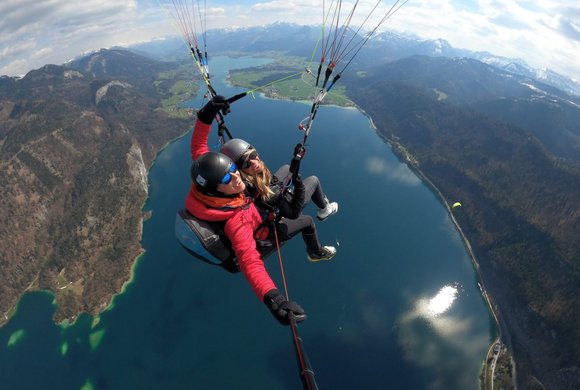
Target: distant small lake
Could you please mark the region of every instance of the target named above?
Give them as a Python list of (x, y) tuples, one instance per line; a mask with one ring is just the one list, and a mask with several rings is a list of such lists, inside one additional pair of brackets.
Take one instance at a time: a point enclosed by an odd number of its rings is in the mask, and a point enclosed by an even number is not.
[[(321, 107), (315, 120), (301, 173), (318, 175), (330, 199), (340, 202), (340, 213), (317, 225), (322, 242), (337, 246), (338, 256), (331, 262), (309, 263), (300, 237), (288, 243), (282, 251), (290, 297), (302, 304), (310, 318), (298, 327), (321, 389), (478, 389), (480, 370), (496, 328), (479, 292), (476, 275), (467, 252), (444, 207), (434, 195), (391, 151), (373, 130), (367, 118), (354, 108)], [(189, 185), (189, 134), (162, 150), (149, 174), (150, 195), (145, 207), (153, 216), (145, 222), (142, 243), (146, 251), (134, 269), (134, 278), (97, 319), (82, 314), (73, 326), (54, 325), (51, 320), (54, 310), (52, 294), (36, 292), (24, 295), (14, 316), (0, 331), (0, 388), (8, 389), (301, 389), (289, 328), (280, 326), (261, 302), (257, 300), (242, 275), (233, 275), (194, 259), (180, 247), (172, 232), (176, 210), (182, 208)], [(248, 97), (235, 103), (226, 121), (234, 136), (251, 141), (273, 170), (289, 161), (294, 145), (302, 139), (296, 125), (309, 114), (310, 104)], [(227, 69), (247, 67), (262, 63), (268, 59), (218, 57), (211, 60), (214, 88), (227, 97), (242, 91), (225, 84)], [(282, 285), (277, 257), (268, 258), (266, 265), (281, 289)], [(305, 212), (315, 215), (315, 209), (310, 205)], [(197, 99), (194, 104), (198, 108), (203, 100)], [(210, 142), (217, 147), (215, 134)]]

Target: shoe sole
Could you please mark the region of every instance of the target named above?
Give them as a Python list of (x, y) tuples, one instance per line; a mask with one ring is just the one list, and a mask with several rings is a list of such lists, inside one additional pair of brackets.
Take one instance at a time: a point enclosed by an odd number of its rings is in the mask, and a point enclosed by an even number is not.
[(323, 221), (327, 219), (333, 215), (335, 215), (338, 211), (338, 210), (330, 214), (325, 217), (322, 218), (317, 215), (316, 218), (320, 221), (322, 222)]
[(314, 263), (322, 261), (329, 261), (333, 259), (334, 257), (334, 256), (330, 258), (324, 258), (316, 259), (308, 257), (308, 259), (309, 261)]

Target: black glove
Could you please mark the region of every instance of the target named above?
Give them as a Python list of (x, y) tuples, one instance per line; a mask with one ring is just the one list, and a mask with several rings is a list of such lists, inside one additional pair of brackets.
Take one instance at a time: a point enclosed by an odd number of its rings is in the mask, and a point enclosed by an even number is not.
[(294, 153), (290, 166), (289, 171), (293, 176), (293, 179), (298, 175), (301, 161), (304, 156), (306, 152), (306, 150), (304, 146), (300, 143), (299, 143), (295, 146)]
[(292, 175), (293, 180), (296, 176), (300, 175), (299, 174), (299, 171), (300, 167), (301, 159), (297, 157), (293, 157), (290, 164), (289, 171)]
[(273, 289), (264, 295), (264, 302), (271, 311), (273, 315), (281, 324), (286, 326), (290, 324), (290, 316), (294, 317), (297, 323), (306, 320), (307, 317), (303, 309), (295, 302), (286, 300), (282, 294), (277, 289)]
[(206, 124), (211, 124), (218, 113), (221, 109), (222, 114), (225, 115), (230, 112), (230, 105), (227, 101), (224, 96), (216, 95), (197, 112), (197, 116), (200, 121)]
[(304, 156), (306, 152), (306, 150), (304, 146), (300, 143), (298, 143), (295, 147), (294, 152), (294, 156), (300, 159), (302, 159)]

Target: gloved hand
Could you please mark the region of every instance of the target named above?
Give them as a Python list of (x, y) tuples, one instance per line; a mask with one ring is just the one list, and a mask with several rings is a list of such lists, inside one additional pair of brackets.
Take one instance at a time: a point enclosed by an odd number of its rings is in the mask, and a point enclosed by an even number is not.
[(273, 315), (281, 324), (286, 326), (290, 324), (290, 316), (294, 317), (297, 323), (306, 320), (307, 317), (303, 309), (295, 302), (286, 300), (282, 294), (277, 289), (273, 289), (266, 293), (263, 300), (266, 305), (271, 311)]
[(304, 156), (306, 152), (306, 150), (304, 146), (300, 143), (299, 143), (295, 146), (294, 153), (289, 169), (289, 172), (293, 175), (293, 179), (298, 175), (301, 161)]
[(304, 156), (306, 152), (306, 150), (304, 146), (300, 143), (298, 143), (295, 147), (294, 152), (294, 156), (297, 158), (302, 159)]
[(216, 95), (197, 112), (197, 116), (200, 121), (206, 124), (211, 124), (217, 114), (221, 110), (222, 114), (225, 115), (230, 112), (230, 105), (227, 101), (225, 97), (220, 95)]
[(292, 175), (292, 179), (299, 175), (299, 171), (300, 167), (301, 159), (297, 157), (293, 157), (290, 164), (289, 171)]

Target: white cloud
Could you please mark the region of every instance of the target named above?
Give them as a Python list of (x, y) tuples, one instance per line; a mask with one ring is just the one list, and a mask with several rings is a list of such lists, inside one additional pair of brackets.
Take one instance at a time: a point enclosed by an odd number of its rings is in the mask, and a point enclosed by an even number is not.
[[(454, 307), (457, 300), (461, 299), (460, 287), (455, 283), (442, 287), (438, 293), (431, 297), (425, 296), (417, 298), (410, 309), (401, 315), (397, 321), (398, 341), (407, 359), (416, 364), (432, 368), (434, 372), (434, 378), (430, 385), (431, 389), (462, 388), (469, 388), (472, 384), (473, 379), (480, 367), (471, 367), (467, 370), (466, 362), (477, 361), (487, 349), (489, 342), (487, 335), (479, 334), (474, 329), (474, 324), (471, 318), (450, 312), (457, 311)], [(445, 310), (432, 310), (433, 305)], [(453, 290), (452, 295), (445, 290)]]
[(51, 47), (44, 47), (46, 48), (41, 48), (35, 51), (35, 52), (31, 57), (31, 58), (36, 59), (42, 59), (47, 57), (48, 56), (53, 54), (54, 53), (54, 49)]
[(149, 8), (140, 9), (137, 2), (129, 0), (119, 1), (87, 0), (83, 1), (51, 0), (3, 0), (0, 4), (0, 46), (5, 48), (0, 53), (0, 74), (21, 74), (48, 63), (61, 63), (87, 50), (113, 46), (121, 41), (132, 42), (175, 32), (162, 16), (149, 13)]
[(476, 5), (475, 12), (463, 9), (459, 10), (453, 5), (457, 1), (448, 0), (439, 2), (435, 5), (426, 0), (411, 2), (392, 19), (390, 25), (429, 38), (440, 37), (450, 42), (452, 46), (477, 51), (486, 51), (503, 56), (521, 58), (534, 67), (547, 67), (580, 80), (580, 54), (580, 41), (571, 38), (573, 26), (580, 26), (580, 6), (571, 6), (569, 2), (561, 0), (543, 1), (520, 1), (500, 2), (492, 0), (470, 1)]
[(404, 164), (399, 163), (397, 164), (391, 164), (378, 157), (369, 157), (367, 160), (367, 170), (372, 174), (383, 177), (389, 181), (396, 181), (405, 184), (415, 186), (421, 183), (420, 179)]
[[(465, 48), (476, 51), (488, 51), (498, 55), (521, 58), (534, 67), (547, 67), (580, 80), (580, 30), (580, 6), (566, 0), (526, 0), (501, 2), (494, 0), (410, 0), (395, 15), (388, 19), (383, 27), (413, 33), (428, 39), (443, 38), (457, 48)], [(50, 62), (59, 63), (89, 50), (112, 46), (121, 43), (140, 42), (177, 33), (170, 19), (155, 0), (87, 0), (83, 1), (63, 0), (1, 0), (0, 9), (0, 74), (13, 74), (22, 73)], [(259, 25), (281, 21), (302, 24), (320, 24), (322, 19), (322, 1), (298, 0), (251, 1), (247, 0), (223, 0), (219, 2), (207, 0), (207, 28)], [(360, 0), (351, 25), (358, 26), (375, 4), (376, 0)], [(376, 14), (380, 18), (392, 4), (393, 0), (384, 0)], [(371, 17), (365, 26), (374, 27), (379, 20)], [(43, 59), (37, 52), (46, 49)], [(343, 9), (349, 10), (347, 3), (343, 1)], [(167, 0), (159, 1), (170, 4)]]
[(274, 1), (266, 3), (260, 3), (256, 4), (251, 7), (253, 11), (261, 12), (266, 11), (292, 11), (296, 9), (296, 5), (291, 2), (285, 1)]

